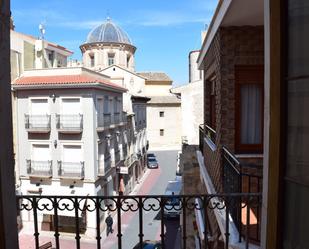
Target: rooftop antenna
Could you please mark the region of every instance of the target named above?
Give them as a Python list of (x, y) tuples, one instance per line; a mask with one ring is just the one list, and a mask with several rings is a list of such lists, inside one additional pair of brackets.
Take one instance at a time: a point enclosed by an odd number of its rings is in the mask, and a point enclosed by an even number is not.
[(41, 23), (39, 24), (40, 38), (38, 39), (43, 40), (44, 40), (45, 31), (46, 31), (43, 23)]

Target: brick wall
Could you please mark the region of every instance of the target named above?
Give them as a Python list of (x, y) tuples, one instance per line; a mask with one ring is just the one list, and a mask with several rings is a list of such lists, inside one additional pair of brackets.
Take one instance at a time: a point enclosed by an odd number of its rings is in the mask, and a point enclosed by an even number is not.
[(264, 61), (264, 28), (261, 26), (244, 26), (242, 27), (224, 27), (219, 29), (213, 40), (209, 50), (206, 55), (204, 76), (205, 75), (204, 89), (205, 93), (204, 104), (204, 122), (208, 124), (210, 109), (209, 100), (210, 84), (208, 80), (215, 75), (216, 77), (216, 127), (212, 127), (217, 131), (216, 141), (215, 141), (217, 149), (213, 152), (206, 143), (204, 146), (204, 152), (205, 164), (213, 180), (213, 182), (219, 193), (222, 189), (221, 182), (221, 152), (223, 144), (233, 153), (235, 153), (235, 65), (263, 65)]

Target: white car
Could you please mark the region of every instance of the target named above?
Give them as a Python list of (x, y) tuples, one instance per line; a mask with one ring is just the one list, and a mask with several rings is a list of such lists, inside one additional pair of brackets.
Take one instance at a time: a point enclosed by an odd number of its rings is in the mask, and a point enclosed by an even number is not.
[[(181, 205), (179, 197), (176, 197), (180, 194), (182, 187), (182, 183), (179, 181), (169, 181), (166, 189), (165, 194), (166, 195), (170, 196), (167, 200), (165, 205), (164, 208), (164, 216), (170, 218), (179, 217), (181, 210)], [(171, 197), (174, 195), (175, 195), (175, 197)]]

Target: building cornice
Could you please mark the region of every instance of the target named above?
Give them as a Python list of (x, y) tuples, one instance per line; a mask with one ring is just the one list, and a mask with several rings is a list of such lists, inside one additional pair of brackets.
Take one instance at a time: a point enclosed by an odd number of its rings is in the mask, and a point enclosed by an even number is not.
[(96, 49), (100, 48), (98, 49), (107, 48), (105, 49), (112, 48), (126, 48), (124, 49), (130, 51), (134, 54), (137, 48), (135, 46), (128, 44), (124, 43), (108, 42), (110, 43), (104, 42), (96, 42), (92, 43), (85, 43), (81, 45), (80, 44), (80, 49), (83, 54), (86, 50)]

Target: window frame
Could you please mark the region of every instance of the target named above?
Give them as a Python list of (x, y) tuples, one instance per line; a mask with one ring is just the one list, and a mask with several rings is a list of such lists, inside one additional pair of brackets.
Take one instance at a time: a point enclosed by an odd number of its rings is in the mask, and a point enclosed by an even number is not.
[(95, 55), (92, 53), (89, 54), (90, 62), (90, 67), (94, 67), (95, 65)]
[(164, 136), (164, 129), (160, 129), (159, 132), (160, 132), (160, 136)]
[[(108, 67), (109, 66), (115, 65), (115, 53), (108, 53), (107, 60)], [(109, 62), (112, 60), (112, 63)]]
[[(235, 149), (236, 153), (244, 154), (247, 153), (263, 153), (263, 144), (264, 136), (263, 138), (264, 130), (264, 65), (236, 65), (235, 68)], [(261, 111), (260, 115), (261, 119), (260, 121), (261, 131), (261, 143), (257, 144), (242, 144), (241, 141), (241, 129), (242, 131), (241, 122), (242, 115), (241, 110), (241, 85), (247, 85), (252, 84), (259, 86), (261, 93), (261, 105), (260, 109)]]

